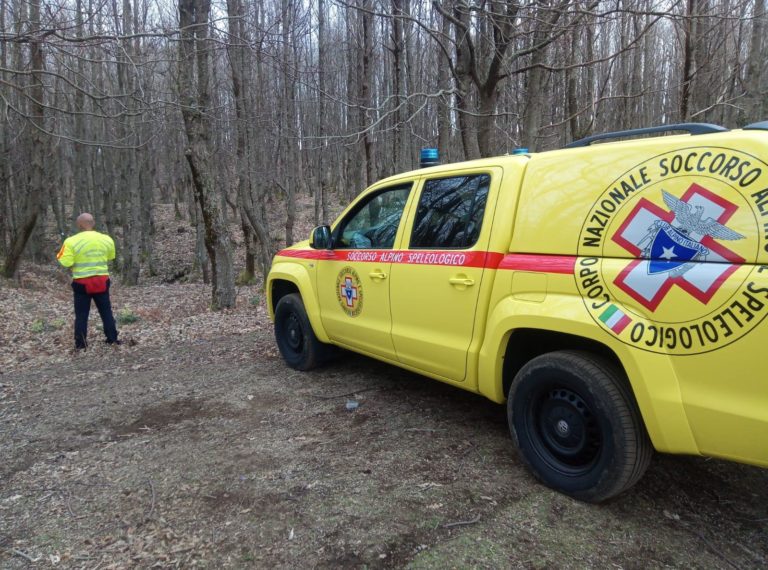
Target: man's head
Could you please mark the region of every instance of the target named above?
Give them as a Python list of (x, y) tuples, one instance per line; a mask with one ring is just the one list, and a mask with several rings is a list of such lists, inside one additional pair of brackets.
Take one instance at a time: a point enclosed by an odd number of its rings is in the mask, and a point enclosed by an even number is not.
[(90, 213), (81, 213), (77, 218), (76, 223), (79, 230), (83, 231), (92, 230), (95, 225), (95, 221), (93, 217)]

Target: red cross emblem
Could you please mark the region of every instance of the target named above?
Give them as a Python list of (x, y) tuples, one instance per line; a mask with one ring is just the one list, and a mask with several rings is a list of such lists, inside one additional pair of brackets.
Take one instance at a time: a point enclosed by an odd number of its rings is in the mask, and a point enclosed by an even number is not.
[(349, 276), (345, 276), (344, 282), (340, 285), (340, 293), (346, 304), (349, 308), (353, 308), (356, 301), (358, 297), (358, 288), (353, 285), (353, 279)]
[(725, 225), (739, 207), (697, 184), (692, 184), (679, 199), (662, 190), (663, 201), (670, 209), (666, 210), (644, 198), (640, 199), (613, 237), (613, 241), (637, 258), (628, 265), (615, 280), (616, 285), (646, 308), (654, 312), (671, 288), (676, 285), (706, 305), (727, 278), (746, 260), (714, 240), (737, 240), (745, 238)]

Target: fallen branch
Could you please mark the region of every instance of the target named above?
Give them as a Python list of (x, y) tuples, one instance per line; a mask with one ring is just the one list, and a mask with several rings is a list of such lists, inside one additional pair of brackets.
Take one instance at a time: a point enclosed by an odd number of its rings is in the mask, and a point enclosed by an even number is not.
[(465, 521), (460, 521), (444, 524), (442, 528), (448, 528), (460, 526), (465, 526), (474, 524), (480, 521), (480, 515), (479, 515), (473, 519)]
[(340, 398), (344, 397), (353, 396), (357, 394), (372, 391), (387, 391), (393, 388), (387, 388), (373, 387), (371, 388), (356, 390), (351, 392), (329, 396), (314, 396), (318, 399), (324, 400), (328, 400)]
[(42, 557), (34, 558), (23, 552), (19, 550), (11, 548), (3, 548), (7, 552), (15, 556), (20, 557), (25, 559), (31, 563), (35, 563), (41, 560)]
[(699, 538), (704, 545), (706, 549), (728, 565), (736, 570), (740, 567), (729, 558), (718, 550), (705, 535), (693, 526), (681, 521), (681, 525), (694, 535)]
[(149, 519), (152, 515), (155, 509), (155, 502), (156, 496), (155, 489), (153, 483), (151, 479), (147, 481), (151, 494), (151, 504), (149, 510), (145, 516), (145, 520)]
[(68, 488), (64, 488), (64, 493), (60, 492), (65, 502), (68, 511), (73, 518), (77, 519), (84, 518), (85, 515), (80, 516), (76, 515), (71, 506), (71, 492)]

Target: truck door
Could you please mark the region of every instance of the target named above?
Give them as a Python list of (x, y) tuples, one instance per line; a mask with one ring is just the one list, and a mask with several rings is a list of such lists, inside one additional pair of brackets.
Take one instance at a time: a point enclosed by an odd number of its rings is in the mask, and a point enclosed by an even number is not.
[(473, 335), (477, 304), (487, 256), (492, 215), (485, 216), (489, 193), (496, 195), (500, 175), (492, 177), (487, 171), (476, 173), (425, 179), (416, 205), (412, 210), (403, 240), (403, 260), (391, 266), (392, 337), (398, 359), (405, 364), (434, 373), (454, 381), (464, 381), (468, 351)]
[(321, 317), (325, 330), (331, 339), (345, 346), (372, 354), (396, 360), (395, 352), (391, 337), (390, 284), (390, 269), (394, 255), (393, 249), (400, 239), (400, 224), (412, 186), (410, 182), (369, 194), (360, 200), (333, 229), (333, 258), (318, 262), (317, 287)]

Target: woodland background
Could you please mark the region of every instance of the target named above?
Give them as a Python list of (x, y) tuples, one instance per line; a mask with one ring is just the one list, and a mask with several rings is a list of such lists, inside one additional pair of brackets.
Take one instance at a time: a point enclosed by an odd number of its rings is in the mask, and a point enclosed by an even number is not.
[[(99, 227), (116, 238), (119, 254), (117, 266), (123, 285), (135, 285), (158, 272), (155, 244), (157, 204), (173, 204), (175, 219), (191, 221), (195, 229), (194, 271), (212, 284), (212, 308), (233, 306), (236, 285), (263, 276), (276, 249), (307, 236), (297, 231), (297, 217), (316, 223), (330, 220), (340, 206), (376, 179), (417, 166), (419, 147), (438, 146), (444, 162), (501, 154), (521, 145), (539, 152), (597, 132), (688, 121), (711, 122), (734, 128), (768, 118), (768, 42), (766, 35), (766, 0), (524, 0), (519, 2), (447, 0), (177, 0), (0, 0), (0, 258), (6, 278), (15, 276), (23, 259), (52, 264), (51, 236), (72, 234), (74, 217), (83, 210), (95, 213)], [(245, 246), (244, 261), (234, 262), (233, 241)]]
[[(768, 557), (768, 470), (695, 457), (658, 456), (642, 481), (618, 501), (599, 507), (586, 506), (539, 485), (510, 447), (504, 407), (375, 361), (348, 354), (328, 368), (308, 373), (291, 372), (277, 354), (260, 284), (275, 250), (307, 236), (312, 225), (329, 220), (369, 182), (417, 166), (420, 147), (438, 146), (444, 162), (504, 153), (522, 145), (539, 152), (597, 132), (690, 121), (718, 123), (732, 128), (768, 118), (768, 52), (766, 0), (523, 0), (519, 2), (436, 0), (0, 0), (0, 272), (0, 358), (0, 567), (7, 568), (247, 567), (396, 568), (482, 567), (767, 568)], [(89, 351), (71, 352), (73, 314), (68, 272), (57, 268), (55, 253), (84, 209), (117, 241), (118, 256), (111, 295), (123, 345), (106, 346), (93, 310)]]

